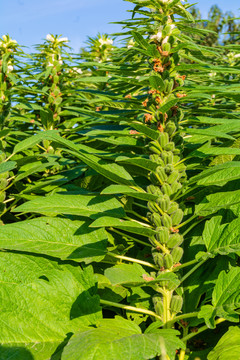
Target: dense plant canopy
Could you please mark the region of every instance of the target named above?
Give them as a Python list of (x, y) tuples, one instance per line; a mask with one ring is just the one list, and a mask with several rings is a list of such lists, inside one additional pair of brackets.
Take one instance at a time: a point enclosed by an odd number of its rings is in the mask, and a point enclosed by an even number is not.
[(240, 242), (240, 86), (240, 34), (238, 21), (230, 14), (222, 14), (218, 6), (211, 9), (208, 22), (202, 19), (197, 10), (183, 0), (128, 0), (131, 4), (131, 18), (121, 22), (123, 31), (110, 37), (106, 34), (90, 38), (79, 54), (72, 54), (66, 37), (48, 34), (44, 43), (36, 46), (36, 51), (30, 55), (24, 53), (20, 45), (7, 34), (0, 41), (0, 204), (1, 229), (0, 238), (1, 285), (0, 360), (158, 360), (220, 360), (239, 359), (240, 347), (239, 311), (240, 305), (240, 270), (239, 266)]

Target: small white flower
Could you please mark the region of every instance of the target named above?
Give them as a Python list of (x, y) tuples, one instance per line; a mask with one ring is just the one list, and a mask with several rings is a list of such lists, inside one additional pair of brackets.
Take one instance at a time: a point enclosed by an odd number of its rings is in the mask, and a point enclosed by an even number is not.
[(240, 58), (240, 54), (236, 54), (235, 53), (234, 58)]
[(175, 27), (175, 25), (174, 24), (170, 24), (170, 26), (172, 31)]
[(73, 70), (78, 73), (81, 74), (83, 73), (81, 69), (76, 67), (74, 67)]
[(64, 61), (60, 60), (58, 61), (61, 66), (63, 63), (63, 62)]
[(4, 45), (3, 44), (2, 40), (1, 42), (0, 40), (0, 46)]
[(17, 41), (13, 39), (11, 39), (11, 42), (15, 44), (17, 44)]
[(3, 40), (6, 41), (7, 41), (7, 36), (6, 35), (2, 35)]
[(182, 3), (185, 3), (187, 1), (185, 0), (181, 0)]
[(132, 48), (135, 44), (134, 40), (132, 39), (131, 38), (129, 42), (128, 43), (127, 49), (128, 47), (128, 49)]
[(215, 97), (215, 93), (214, 95), (213, 93), (211, 97), (214, 99), (215, 99), (216, 95)]
[(167, 43), (169, 39), (169, 36), (167, 36), (163, 39), (162, 44), (162, 45)]
[(151, 40), (155, 40), (160, 41), (162, 37), (162, 31), (159, 31), (156, 35), (152, 35), (150, 38)]
[(14, 69), (12, 65), (8, 65), (7, 70), (8, 72), (12, 72)]
[(48, 62), (47, 66), (50, 67), (54, 66), (52, 63)]
[(69, 42), (69, 39), (67, 37), (63, 37), (61, 38), (60, 38), (56, 41), (61, 42)]
[(99, 41), (101, 45), (99, 46), (102, 47), (104, 45), (112, 45), (113, 44), (113, 40), (108, 38), (106, 39), (100, 38)]
[(47, 34), (46, 39), (47, 40), (53, 42), (55, 41), (54, 37), (50, 34)]

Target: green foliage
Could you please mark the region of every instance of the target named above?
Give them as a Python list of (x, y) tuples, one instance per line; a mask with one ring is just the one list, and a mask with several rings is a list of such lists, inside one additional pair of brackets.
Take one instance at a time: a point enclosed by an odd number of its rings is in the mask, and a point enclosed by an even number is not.
[[(196, 9), (179, 0), (129, 0), (132, 6), (132, 18), (122, 22), (124, 32), (113, 36), (122, 40), (118, 48), (107, 34), (88, 39), (86, 47), (78, 54), (72, 54), (66, 37), (48, 34), (43, 44), (37, 45), (34, 54), (26, 55), (15, 41), (5, 34), (0, 42), (0, 241), (1, 342), (0, 360), (35, 360), (114, 359), (184, 360), (198, 358), (211, 360), (237, 358), (239, 351), (239, 330), (240, 278), (239, 269), (240, 239), (239, 220), (240, 212), (239, 157), (240, 153), (239, 50), (239, 30), (237, 20), (215, 7), (211, 9), (208, 22), (202, 20)], [(221, 33), (227, 30), (229, 34), (223, 39)]]

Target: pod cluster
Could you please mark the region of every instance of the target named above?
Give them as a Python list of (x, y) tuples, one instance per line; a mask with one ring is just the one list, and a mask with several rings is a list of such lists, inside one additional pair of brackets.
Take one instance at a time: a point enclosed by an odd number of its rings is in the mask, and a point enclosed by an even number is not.
[(148, 216), (157, 234), (149, 239), (153, 246), (152, 253), (155, 264), (161, 269), (172, 269), (181, 260), (184, 250), (180, 247), (183, 241), (183, 237), (178, 231), (177, 227), (182, 222), (183, 216), (183, 212), (178, 203), (174, 201), (174, 196), (182, 187), (182, 181), (185, 176), (185, 165), (179, 164), (180, 160), (179, 151), (170, 137), (174, 135), (174, 131), (169, 133), (165, 131), (159, 133), (158, 140), (150, 142), (149, 149), (152, 153), (149, 158), (158, 165), (155, 171), (151, 172), (149, 176), (151, 183), (147, 188), (147, 192), (158, 196), (157, 201), (148, 201), (148, 207), (149, 211)]

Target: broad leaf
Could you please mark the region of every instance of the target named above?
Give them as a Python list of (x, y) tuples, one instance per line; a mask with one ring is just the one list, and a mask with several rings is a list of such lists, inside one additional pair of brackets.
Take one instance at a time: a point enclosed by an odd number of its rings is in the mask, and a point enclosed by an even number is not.
[(30, 359), (39, 360), (49, 359), (66, 338), (67, 334), (77, 332), (79, 328), (94, 324), (101, 318), (98, 295), (96, 295), (95, 281), (90, 267), (83, 271), (79, 266), (62, 265), (44, 258), (18, 254), (1, 252), (0, 257), (1, 268), (0, 281), (0, 288), (1, 324), (0, 339), (1, 345), (8, 348), (6, 359), (25, 360), (29, 357), (25, 357), (27, 350), (31, 355)]
[(37, 253), (56, 257), (64, 260), (69, 259), (76, 261), (83, 261), (87, 263), (94, 261), (100, 261), (106, 256), (107, 239), (107, 235), (103, 229), (94, 229), (94, 231), (89, 228), (90, 221), (72, 221), (68, 219), (40, 217), (35, 219), (19, 222), (11, 224), (7, 224), (1, 228), (0, 239), (0, 247), (6, 249)]
[(109, 319), (103, 320), (97, 328), (90, 328), (86, 331), (81, 331), (73, 336), (63, 351), (62, 360), (105, 360), (103, 359), (119, 360), (119, 354), (121, 354), (121, 358), (127, 360), (144, 360), (154, 358), (162, 353), (168, 354), (170, 360), (174, 360), (176, 351), (180, 347), (185, 347), (183, 343), (177, 338), (178, 332), (174, 330), (163, 330), (155, 333), (143, 334), (142, 335), (140, 327), (133, 322), (119, 317), (114, 318), (116, 319)]
[(33, 212), (52, 216), (60, 214), (76, 215), (81, 216), (96, 218), (105, 214), (108, 215), (120, 217), (125, 216), (124, 210), (121, 205), (117, 199), (106, 196), (80, 195), (51, 195), (53, 196), (41, 197), (36, 197), (35, 199), (25, 203), (14, 209), (14, 212), (22, 212), (24, 213)]
[(240, 328), (236, 326), (234, 328), (233, 326), (229, 328), (229, 329), (222, 337), (214, 348), (208, 355), (207, 359), (210, 360), (225, 360), (234, 359), (239, 360), (240, 358)]

